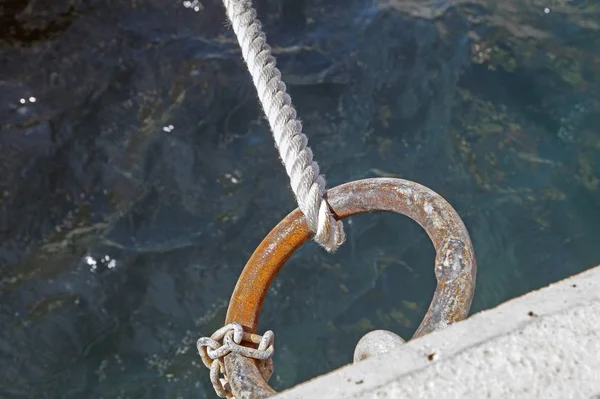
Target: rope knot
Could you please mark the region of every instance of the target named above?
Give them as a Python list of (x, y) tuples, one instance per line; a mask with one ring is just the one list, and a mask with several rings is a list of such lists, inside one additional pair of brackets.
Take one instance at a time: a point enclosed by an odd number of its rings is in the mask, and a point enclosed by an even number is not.
[(325, 199), (321, 197), (321, 203), (319, 207), (319, 211), (316, 232), (314, 238), (315, 241), (329, 252), (335, 252), (339, 246), (341, 246), (345, 240), (345, 234), (342, 221), (337, 221), (331, 212)]

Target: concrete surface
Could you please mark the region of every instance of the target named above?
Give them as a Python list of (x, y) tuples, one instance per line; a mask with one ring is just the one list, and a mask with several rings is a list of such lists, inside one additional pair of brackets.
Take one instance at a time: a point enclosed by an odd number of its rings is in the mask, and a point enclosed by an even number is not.
[(446, 329), (409, 342), (400, 349), (347, 366), (276, 395), (277, 399), (314, 398), (534, 398), (589, 398), (600, 399), (600, 265), (585, 272), (474, 315), (469, 318)]

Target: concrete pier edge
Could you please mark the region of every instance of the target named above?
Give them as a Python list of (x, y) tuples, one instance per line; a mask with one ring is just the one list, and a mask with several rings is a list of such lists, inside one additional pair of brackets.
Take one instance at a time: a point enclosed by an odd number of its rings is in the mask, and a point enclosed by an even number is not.
[(282, 392), (275, 398), (280, 399), (313, 398), (568, 398), (589, 398), (600, 399), (600, 265), (586, 271), (471, 316), (466, 320), (439, 331), (409, 342), (395, 351), (346, 366)]

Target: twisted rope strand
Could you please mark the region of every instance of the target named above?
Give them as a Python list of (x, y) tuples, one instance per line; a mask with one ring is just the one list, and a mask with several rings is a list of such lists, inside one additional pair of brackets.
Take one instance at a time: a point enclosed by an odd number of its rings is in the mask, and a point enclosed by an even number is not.
[(227, 15), (238, 40), (243, 56), (257, 91), (259, 99), (270, 126), (276, 147), (290, 180), (292, 189), (299, 207), (305, 217), (310, 231), (314, 233), (314, 240), (329, 252), (333, 252), (346, 240), (342, 222), (335, 220), (324, 198), (326, 182), (320, 172), (318, 164), (314, 161), (312, 152), (308, 146), (308, 139), (302, 131), (302, 125), (297, 116), (290, 97), (286, 92), (286, 87), (276, 66), (276, 61), (272, 54), (259, 20), (250, 0), (223, 0)]

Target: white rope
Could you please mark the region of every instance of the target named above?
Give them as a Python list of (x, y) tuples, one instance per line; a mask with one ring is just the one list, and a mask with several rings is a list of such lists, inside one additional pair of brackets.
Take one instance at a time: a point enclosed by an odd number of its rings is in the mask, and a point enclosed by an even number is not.
[(281, 74), (276, 66), (276, 62), (266, 41), (266, 37), (250, 0), (223, 0), (226, 11), (241, 48), (242, 54), (257, 90), (258, 96), (268, 120), (279, 153), (291, 182), (291, 186), (300, 209), (304, 215), (310, 230), (315, 234), (314, 240), (330, 252), (334, 251), (346, 240), (342, 222), (335, 220), (324, 197), (326, 181), (320, 173), (318, 164), (314, 161), (312, 152), (307, 145), (308, 139), (302, 132), (302, 124), (298, 119), (290, 97), (286, 92), (286, 87), (281, 78)]

